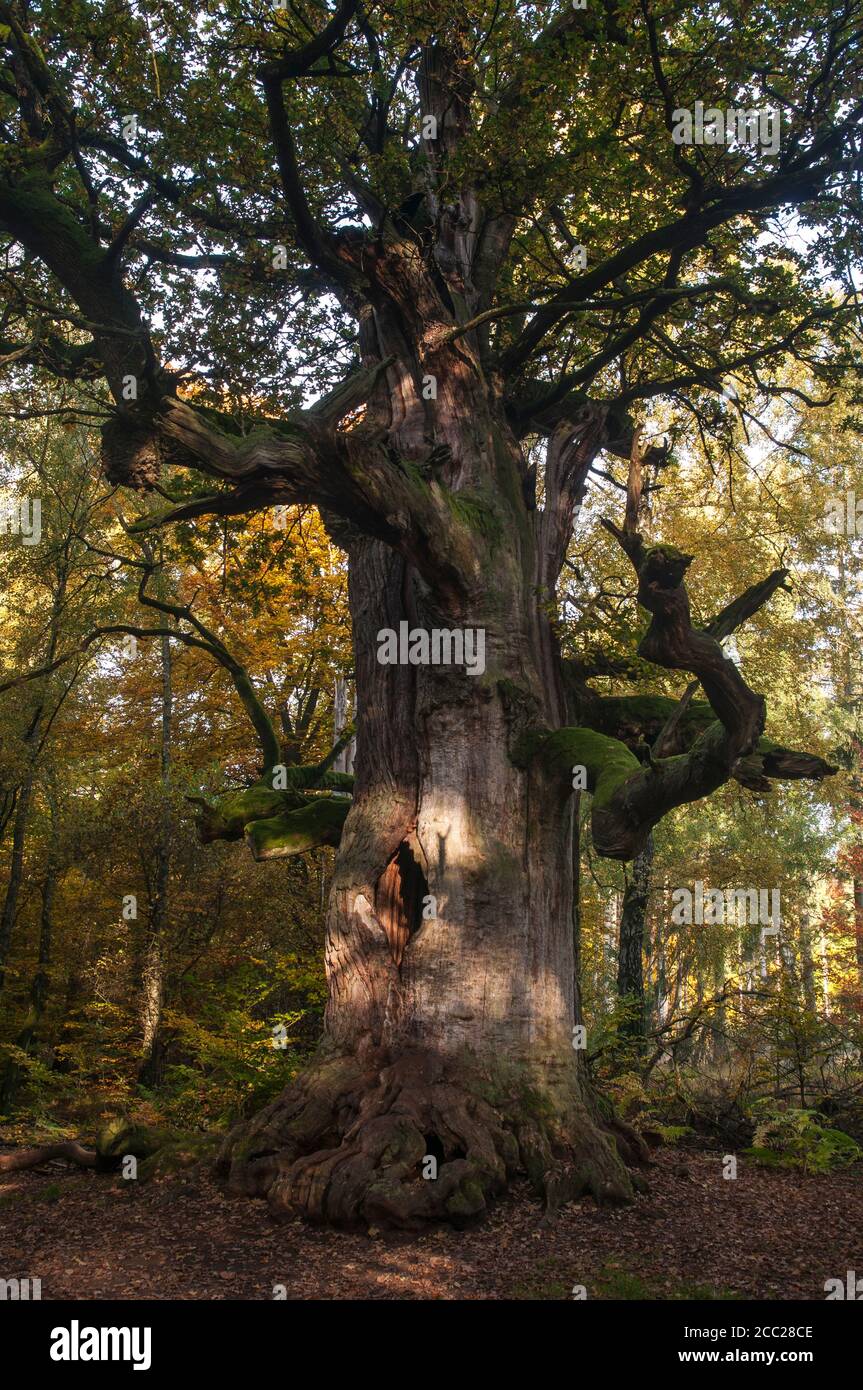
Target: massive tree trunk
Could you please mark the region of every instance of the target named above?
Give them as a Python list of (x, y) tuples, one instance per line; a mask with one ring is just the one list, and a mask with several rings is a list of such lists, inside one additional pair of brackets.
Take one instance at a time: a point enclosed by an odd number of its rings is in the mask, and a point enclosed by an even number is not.
[[(331, 489), (321, 499), (330, 530), (348, 548), (357, 694), (357, 760), (352, 802), (341, 834), (328, 915), (326, 1047), (320, 1063), (226, 1144), (222, 1163), (236, 1189), (265, 1194), (274, 1209), (326, 1221), (416, 1222), (477, 1214), (514, 1171), (526, 1169), (552, 1205), (580, 1191), (620, 1201), (633, 1189), (623, 1161), (645, 1154), (635, 1135), (613, 1119), (602, 1122), (586, 1081), (575, 1023), (571, 845), (575, 786), (592, 792), (592, 836), (599, 853), (626, 859), (643, 849), (652, 828), (671, 807), (711, 792), (732, 774), (760, 786), (766, 775), (823, 775), (825, 765), (761, 741), (765, 705), (722, 652), (718, 639), (761, 605), (786, 577), (781, 569), (734, 602), (702, 632), (692, 628), (683, 576), (691, 558), (667, 546), (646, 546), (636, 528), (644, 453), (634, 448), (626, 524), (616, 535), (637, 573), (640, 601), (654, 617), (640, 651), (659, 664), (698, 673), (712, 702), (600, 700), (559, 657), (551, 611), (575, 511), (598, 450), (613, 446), (621, 426), (603, 405), (571, 404), (549, 433), (539, 509), (527, 459), (497, 384), (486, 376), (476, 334), (453, 337), (435, 283), (407, 243), (396, 241), (379, 250), (375, 278), (388, 292), (374, 312), (360, 316), (360, 343), (373, 375), (363, 424), (340, 435), (343, 474), (363, 526), (337, 516)], [(226, 833), (243, 833), (260, 859), (312, 846), (311, 815), (330, 816), (325, 802), (279, 815), (264, 778), (242, 809), (232, 801)], [(485, 666), (381, 664), (381, 638), (410, 630), (484, 633)], [(167, 427), (186, 448), (220, 450), (231, 468), (249, 466), (176, 406)], [(368, 534), (366, 509), (374, 496), (380, 509), (377, 536)], [(422, 1177), (425, 1155), (444, 1160), (435, 1179)], [(678, 755), (656, 759), (643, 739), (651, 744)], [(398, 465), (381, 473), (381, 447)]]
[[(464, 490), (455, 518), (470, 543), (474, 563), (468, 586), (446, 607), (405, 559), (379, 541), (354, 536), (350, 545), (350, 595), (355, 647), (358, 718), (356, 781), (336, 863), (327, 923), (327, 1044), (318, 1065), (230, 1141), (225, 1157), (234, 1185), (267, 1195), (273, 1208), (331, 1221), (363, 1220), (408, 1225), (427, 1219), (476, 1215), (513, 1172), (525, 1168), (553, 1203), (588, 1189), (600, 1198), (627, 1198), (632, 1188), (610, 1130), (599, 1121), (572, 1033), (575, 1019), (571, 851), (574, 794), (571, 779), (519, 755), (525, 729), (538, 721), (553, 729), (565, 721), (561, 669), (544, 605), (538, 513), (525, 510), (520, 482), (521, 455), (504, 422), (477, 398), (456, 403), (438, 424), (461, 470), (488, 490), (484, 503), (497, 514), (484, 518)], [(410, 628), (481, 629), (485, 634), (486, 670), (472, 676), (463, 665), (381, 665), (378, 634), (406, 622)], [(422, 1177), (424, 1155), (441, 1160), (435, 1180)], [(635, 1152), (620, 1126), (616, 1132), (628, 1158)]]

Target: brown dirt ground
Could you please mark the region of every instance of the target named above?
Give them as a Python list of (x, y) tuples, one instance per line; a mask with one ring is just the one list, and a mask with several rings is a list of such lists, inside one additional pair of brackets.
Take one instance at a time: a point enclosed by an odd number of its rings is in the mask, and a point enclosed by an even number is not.
[(273, 1298), (275, 1285), (284, 1285), (288, 1299), (571, 1299), (574, 1285), (584, 1285), (590, 1298), (703, 1298), (824, 1299), (824, 1280), (863, 1268), (863, 1172), (860, 1165), (825, 1177), (740, 1165), (737, 1180), (723, 1180), (721, 1154), (659, 1150), (648, 1176), (651, 1191), (626, 1208), (600, 1210), (587, 1199), (568, 1207), (549, 1225), (526, 1188), (516, 1188), (481, 1225), (459, 1231), (444, 1228), (420, 1235), (339, 1232), (273, 1221), (262, 1203), (229, 1197), (207, 1176), (192, 1172), (145, 1184), (68, 1168), (63, 1162), (0, 1178), (0, 1274), (42, 1278), (42, 1299), (260, 1300)]

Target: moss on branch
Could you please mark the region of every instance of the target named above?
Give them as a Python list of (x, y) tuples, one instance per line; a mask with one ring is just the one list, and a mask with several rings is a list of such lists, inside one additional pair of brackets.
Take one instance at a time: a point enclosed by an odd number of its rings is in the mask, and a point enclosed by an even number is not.
[(569, 776), (574, 767), (583, 766), (586, 773), (587, 789), (593, 794), (595, 806), (604, 806), (627, 779), (642, 771), (642, 766), (635, 754), (621, 741), (604, 735), (592, 729), (579, 727), (564, 727), (549, 734), (543, 739), (538, 751), (540, 759), (546, 767)]
[[(629, 743), (634, 739), (640, 742), (652, 743), (675, 713), (680, 703), (677, 698), (655, 695), (634, 695), (598, 698), (585, 709), (582, 717), (589, 726), (602, 733)], [(679, 720), (679, 731), (686, 747), (717, 718), (707, 700), (692, 700)]]
[(279, 816), (253, 821), (245, 826), (245, 838), (256, 860), (286, 857), (302, 853), (322, 845), (337, 846), (350, 805), (347, 799), (321, 795), (310, 800), (302, 807)]
[(753, 791), (769, 791), (770, 779), (823, 779), (837, 770), (817, 755), (791, 750), (762, 737), (753, 752), (729, 764), (727, 750), (727, 731), (715, 718), (697, 736), (685, 753), (641, 761), (625, 743), (586, 727), (565, 727), (552, 732), (534, 729), (518, 739), (513, 755), (514, 764), (525, 767), (535, 760), (568, 786), (573, 768), (584, 767), (586, 788), (593, 796), (591, 815), (594, 846), (602, 856), (623, 860), (632, 859), (640, 851), (651, 829), (670, 809), (707, 796), (731, 777)]
[[(336, 826), (340, 832), (350, 801), (348, 795), (353, 789), (353, 777), (349, 774), (320, 771), (320, 764), (285, 767), (283, 776), (286, 784), (284, 788), (273, 788), (273, 770), (249, 786), (220, 796), (212, 803), (196, 796), (187, 799), (198, 808), (196, 820), (200, 840), (206, 844), (218, 840), (238, 840), (246, 837), (255, 852), (257, 845), (270, 845), (272, 837), (284, 832), (289, 838), (297, 832), (302, 836), (304, 816), (311, 812), (307, 824), (311, 831), (318, 827), (328, 838), (319, 838), (313, 843), (282, 851), (286, 853), (297, 853), (318, 843), (337, 844)], [(249, 837), (248, 828), (253, 825), (272, 827)], [(320, 790), (342, 794), (314, 796), (308, 792)], [(271, 856), (256, 853), (256, 858)]]

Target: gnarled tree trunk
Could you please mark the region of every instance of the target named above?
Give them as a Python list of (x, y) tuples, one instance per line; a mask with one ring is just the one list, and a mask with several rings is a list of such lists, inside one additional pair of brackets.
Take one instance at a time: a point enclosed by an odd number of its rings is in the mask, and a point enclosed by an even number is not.
[[(625, 1199), (632, 1189), (614, 1140), (598, 1118), (575, 1039), (571, 848), (574, 795), (570, 778), (524, 759), (521, 747), (527, 726), (558, 727), (565, 720), (561, 669), (542, 597), (548, 559), (540, 513), (524, 507), (521, 453), (504, 421), (477, 389), (434, 418), (458, 466), (474, 482), (459, 513), (474, 558), (469, 583), (446, 606), (414, 568), (380, 541), (353, 536), (350, 545), (350, 594), (355, 646), (358, 717), (356, 782), (336, 861), (327, 925), (327, 1044), (319, 1064), (228, 1143), (224, 1160), (235, 1186), (267, 1195), (272, 1207), (328, 1221), (415, 1224), (421, 1220), (476, 1215), (513, 1172), (525, 1168), (553, 1203), (588, 1189), (600, 1198)], [(485, 670), (472, 675), (462, 666), (383, 665), (378, 661), (380, 631), (415, 628), (480, 629), (485, 633)], [(484, 489), (487, 514), (473, 524), (472, 491)], [(437, 1177), (422, 1177), (424, 1155), (439, 1158)], [(631, 1158), (638, 1144), (620, 1128), (617, 1135)]]

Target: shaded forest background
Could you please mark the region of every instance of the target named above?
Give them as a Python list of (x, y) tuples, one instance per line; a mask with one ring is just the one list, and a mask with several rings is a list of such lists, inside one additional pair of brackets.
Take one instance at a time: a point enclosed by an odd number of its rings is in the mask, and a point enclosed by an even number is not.
[[(245, 668), (283, 737), (285, 763), (325, 757), (352, 710), (352, 657), (344, 561), (312, 508), (279, 508), (248, 519), (186, 522), (142, 546), (122, 509), (149, 505), (111, 488), (99, 474), (82, 395), (25, 403), (13, 390), (0, 471), (0, 501), (41, 500), (40, 542), (7, 531), (0, 538), (0, 1114), (7, 1143), (94, 1133), (119, 1114), (206, 1149), (231, 1121), (275, 1096), (316, 1047), (324, 1006), (323, 919), (333, 851), (256, 864), (241, 844), (199, 844), (190, 800), (251, 779), (258, 752), (229, 675), (208, 653), (169, 633), (143, 635), (166, 619), (137, 601), (142, 564), (154, 567), (149, 592), (194, 614)], [(630, 1119), (667, 1142), (719, 1141), (760, 1161), (823, 1170), (858, 1158), (863, 1135), (863, 743), (861, 739), (861, 537), (832, 532), (824, 515), (858, 485), (860, 422), (852, 392), (815, 409), (805, 395), (795, 404), (730, 391), (717, 405), (713, 438), (659, 413), (645, 423), (649, 435), (670, 440), (674, 462), (652, 480), (645, 530), (698, 557), (689, 575), (694, 610), (701, 619), (779, 564), (789, 569), (788, 583), (728, 644), (756, 688), (769, 691), (768, 736), (827, 756), (841, 772), (817, 786), (799, 782), (764, 795), (731, 782), (712, 798), (669, 815), (653, 834), (652, 855), (626, 866), (595, 857), (582, 836), (577, 932), (588, 1059), (604, 1091)], [(599, 463), (567, 557), (558, 628), (563, 651), (603, 649), (604, 670), (594, 681), (604, 694), (681, 694), (679, 680), (631, 657), (644, 622), (615, 544), (599, 521), (620, 506), (626, 466)], [(709, 888), (780, 890), (782, 918), (779, 936), (763, 936), (759, 924), (685, 925), (673, 921), (672, 894), (699, 881)], [(801, 385), (798, 361), (786, 385)]]

